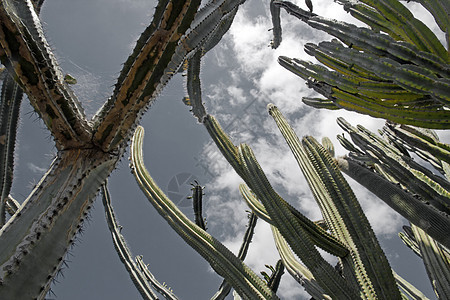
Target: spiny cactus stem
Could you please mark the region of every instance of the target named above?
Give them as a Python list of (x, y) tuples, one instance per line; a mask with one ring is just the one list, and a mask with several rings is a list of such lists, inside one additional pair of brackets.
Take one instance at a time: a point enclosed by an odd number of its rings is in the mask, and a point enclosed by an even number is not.
[(105, 151), (110, 151), (119, 145), (130, 136), (138, 118), (154, 99), (172, 76), (175, 70), (166, 70), (174, 55), (177, 43), (189, 26), (201, 1), (197, 0), (175, 1), (170, 0), (167, 4), (157, 28), (142, 45), (135, 46), (142, 47), (138, 53), (133, 55), (132, 59), (123, 67), (129, 71), (120, 78), (124, 81), (119, 83), (112, 96), (96, 116), (94, 121), (95, 125), (94, 143), (99, 146)]
[(450, 222), (449, 218), (437, 212), (435, 209), (415, 198), (395, 185), (389, 182), (376, 173), (370, 171), (352, 160), (348, 158), (338, 158), (337, 162), (341, 170), (371, 191), (391, 207), (406, 218), (412, 223), (421, 228), (431, 236), (448, 248), (450, 247), (450, 237), (447, 233), (450, 232)]
[(58, 148), (73, 148), (83, 146), (90, 142), (91, 128), (86, 119), (80, 104), (70, 89), (64, 82), (63, 77), (55, 58), (44, 36), (40, 21), (30, 1), (21, 0), (19, 1), (2, 1), (0, 5), (0, 17), (2, 24), (0, 31), (0, 44), (5, 54), (2, 58), (2, 62), (6, 65), (12, 76), (17, 77), (22, 87), (27, 94), (30, 101), (54, 136)]
[(137, 289), (144, 299), (153, 300), (158, 299), (157, 295), (153, 292), (144, 275), (133, 260), (130, 249), (127, 245), (123, 236), (120, 232), (121, 230), (120, 226), (117, 222), (111, 202), (110, 195), (106, 185), (106, 183), (103, 183), (101, 188), (102, 200), (109, 229), (110, 230), (114, 246), (118, 254), (120, 259), (124, 265)]
[(93, 150), (80, 150), (76, 149), (61, 152), (48, 171), (17, 212), (0, 231), (0, 279), (2, 283), (0, 287), (0, 299), (43, 298), (48, 290), (52, 279), (56, 274), (62, 262), (68, 247), (72, 244), (74, 236), (78, 231), (99, 188), (113, 169), (119, 157)]
[(211, 266), (217, 273), (225, 278), (240, 294), (253, 299), (279, 299), (263, 282), (263, 281), (221, 243), (199, 227), (182, 213), (177, 207), (162, 191), (155, 183), (143, 164), (143, 155), (142, 151), (143, 137), (143, 127), (138, 127), (133, 137), (131, 151), (132, 170), (141, 189), (160, 214), (179, 235), (192, 247), (209, 262)]

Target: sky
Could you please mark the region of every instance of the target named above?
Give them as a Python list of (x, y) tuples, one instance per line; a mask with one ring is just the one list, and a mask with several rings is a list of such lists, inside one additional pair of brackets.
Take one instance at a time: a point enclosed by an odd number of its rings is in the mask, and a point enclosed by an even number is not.
[[(205, 56), (202, 63), (202, 90), (207, 110), (217, 118), (235, 144), (245, 142), (251, 146), (274, 188), (287, 200), (313, 220), (321, 219), (320, 212), (294, 159), (275, 124), (266, 111), (267, 103), (274, 103), (287, 118), (299, 136), (311, 135), (319, 139), (327, 135), (332, 139), (339, 155), (346, 154), (334, 137), (342, 132), (334, 120), (342, 115), (353, 125), (362, 124), (373, 131), (382, 126), (385, 121), (344, 111), (326, 111), (309, 108), (300, 101), (301, 97), (315, 95), (306, 86), (303, 80), (284, 69), (276, 62), (279, 55), (312, 60), (303, 50), (304, 43), (331, 39), (325, 34), (311, 28), (282, 12), (283, 41), (277, 50), (268, 47), (271, 37), (268, 1), (248, 0), (240, 9), (231, 28), (219, 45)], [(245, 229), (248, 209), (238, 193), (238, 186), (242, 181), (218, 152), (203, 126), (198, 123), (181, 100), (185, 94), (184, 77), (179, 73), (165, 88), (140, 122), (146, 131), (144, 149), (146, 166), (158, 184), (185, 213), (193, 218), (190, 202), (184, 198), (189, 195), (190, 182), (197, 180), (205, 187), (204, 208), (208, 231), (236, 253), (240, 246)], [(72, 87), (90, 118), (110, 95), (117, 76), (140, 34), (151, 20), (155, 2), (139, 0), (57, 0), (46, 0), (41, 15), (45, 33), (64, 72), (72, 75), (79, 82)], [(156, 212), (141, 192), (129, 170), (128, 151), (109, 180), (112, 202), (124, 235), (134, 255), (142, 255), (149, 268), (160, 282), (165, 282), (180, 299), (209, 299), (217, 290), (222, 280), (197, 253), (184, 243)], [(91, 210), (89, 218), (66, 259), (67, 263), (52, 288), (51, 299), (140, 299), (139, 295), (115, 252), (105, 219), (102, 204), (99, 198)], [(406, 221), (376, 198), (349, 179), (393, 268), (431, 298), (435, 298), (421, 262), (396, 236)], [(55, 154), (54, 144), (49, 133), (25, 100), (22, 108), (13, 194), (16, 199), (23, 200), (48, 167)], [(274, 265), (278, 259), (269, 226), (260, 220), (245, 262), (257, 273), (267, 270), (265, 264)], [(330, 0), (315, 0), (314, 12), (337, 20), (355, 21), (340, 6)], [(284, 299), (310, 299), (300, 286), (286, 272), (282, 279), (279, 296)], [(437, 27), (428, 13), (415, 5), (412, 10), (437, 32)], [(304, 1), (293, 1), (305, 9)], [(440, 137), (448, 143), (449, 135)]]

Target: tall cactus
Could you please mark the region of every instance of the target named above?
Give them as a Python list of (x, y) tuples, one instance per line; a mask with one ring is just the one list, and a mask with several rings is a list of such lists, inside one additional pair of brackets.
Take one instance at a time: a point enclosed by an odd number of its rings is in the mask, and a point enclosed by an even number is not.
[(333, 298), (358, 298), (369, 299), (375, 297), (389, 299), (401, 298), (397, 285), (390, 267), (353, 194), (335, 165), (325, 150), (313, 139), (307, 138), (302, 146), (295, 135), (277, 109), (272, 105), (270, 111), (277, 123), (296, 157), (308, 181), (334, 237), (338, 239), (344, 246), (348, 254), (343, 253), (340, 258), (344, 279), (329, 263), (325, 261), (313, 246), (314, 239), (326, 239), (325, 235), (313, 238), (287, 204), (272, 188), (254, 157), (249, 147), (243, 144), (238, 147), (234, 146), (213, 117), (208, 115), (205, 119), (204, 124), (221, 152), (263, 204), (266, 216), (281, 235), (289, 244), (294, 252), (302, 261), (325, 293)]
[[(48, 290), (49, 285), (59, 268), (63, 257), (101, 185), (109, 175), (124, 151), (127, 141), (138, 119), (174, 73), (167, 68), (180, 60), (176, 45), (190, 26), (201, 1), (160, 1), (156, 9), (154, 19), (142, 35), (119, 77), (114, 93), (90, 123), (86, 118), (80, 104), (67, 84), (44, 36), (40, 22), (32, 2), (24, 0), (16, 1), (5, 0), (0, 3), (0, 17), (2, 25), (0, 31), (0, 59), (28, 96), (35, 109), (53, 135), (59, 152), (49, 170), (15, 214), (0, 231), (0, 298), (43, 298)], [(209, 27), (198, 23), (199, 28), (186, 33), (192, 42), (182, 55), (187, 56), (197, 45), (195, 39)], [(120, 122), (116, 122), (117, 111), (127, 112)], [(38, 9), (41, 1), (36, 1)], [(2, 177), (7, 174), (2, 169)], [(121, 95), (128, 95), (125, 100)], [(35, 257), (43, 258), (36, 261)], [(6, 198), (2, 197), (2, 204)]]

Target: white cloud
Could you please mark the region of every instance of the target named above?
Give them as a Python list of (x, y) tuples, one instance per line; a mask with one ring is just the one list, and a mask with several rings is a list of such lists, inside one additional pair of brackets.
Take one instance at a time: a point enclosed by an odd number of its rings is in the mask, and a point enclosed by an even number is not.
[(27, 163), (28, 168), (34, 173), (41, 174), (45, 173), (48, 169), (49, 168), (43, 168), (38, 166), (33, 163), (29, 162), (30, 163)]

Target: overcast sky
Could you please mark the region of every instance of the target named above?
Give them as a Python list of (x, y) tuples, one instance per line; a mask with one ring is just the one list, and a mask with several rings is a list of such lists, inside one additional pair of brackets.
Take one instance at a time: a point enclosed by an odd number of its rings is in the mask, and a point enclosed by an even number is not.
[[(340, 156), (345, 153), (334, 137), (341, 132), (335, 121), (338, 116), (343, 116), (354, 125), (361, 124), (373, 130), (382, 127), (383, 121), (344, 111), (326, 111), (311, 109), (300, 102), (301, 97), (313, 95), (303, 81), (278, 65), (277, 57), (281, 55), (311, 60), (303, 50), (304, 44), (331, 38), (311, 28), (282, 12), (283, 41), (277, 51), (268, 47), (271, 37), (268, 1), (248, 0), (240, 9), (230, 30), (219, 45), (204, 57), (202, 68), (203, 95), (209, 112), (215, 116), (237, 144), (245, 141), (251, 146), (273, 186), (285, 198), (313, 220), (321, 219), (320, 213), (293, 157), (273, 121), (266, 113), (266, 105), (271, 102), (277, 105), (300, 136), (331, 137)], [(178, 73), (141, 121), (146, 131), (144, 149), (146, 165), (157, 182), (188, 215), (194, 217), (188, 202), (184, 199), (194, 178), (206, 186), (204, 200), (208, 231), (222, 241), (232, 250), (237, 252), (245, 229), (247, 209), (239, 195), (238, 186), (242, 181), (217, 151), (202, 125), (198, 124), (181, 100), (185, 93), (183, 77)], [(151, 19), (155, 5), (154, 1), (134, 0), (46, 0), (41, 14), (46, 35), (64, 71), (71, 74), (79, 81), (73, 88), (91, 117), (111, 93), (117, 75), (139, 36)], [(128, 166), (127, 153), (109, 180), (113, 205), (124, 235), (135, 255), (141, 255), (159, 281), (167, 283), (181, 299), (209, 299), (217, 290), (221, 280), (198, 254), (185, 244), (155, 211), (138, 188)], [(48, 297), (60, 299), (140, 299), (139, 295), (115, 252), (105, 220), (101, 201), (96, 201), (89, 221), (67, 259), (67, 267), (52, 288), (55, 294)], [(352, 185), (394, 269), (433, 300), (434, 296), (421, 262), (396, 236), (406, 221), (358, 185)], [(19, 151), (16, 157), (16, 179), (13, 192), (16, 199), (23, 200), (48, 167), (55, 153), (51, 138), (26, 101), (22, 107), (21, 128), (18, 140)], [(278, 259), (269, 227), (260, 220), (246, 260), (256, 273), (265, 270), (264, 264), (274, 265)], [(314, 13), (342, 20), (354, 20), (331, 0), (315, 0)], [(283, 276), (279, 294), (284, 299), (310, 299), (288, 273)], [(415, 6), (414, 11), (437, 31), (437, 27), (427, 13)], [(305, 8), (303, 1), (293, 1)]]

